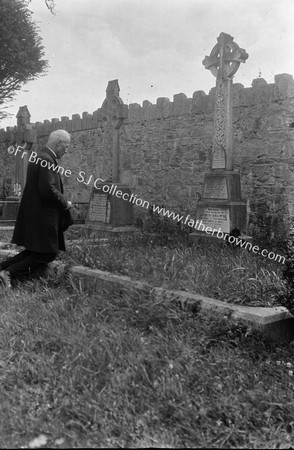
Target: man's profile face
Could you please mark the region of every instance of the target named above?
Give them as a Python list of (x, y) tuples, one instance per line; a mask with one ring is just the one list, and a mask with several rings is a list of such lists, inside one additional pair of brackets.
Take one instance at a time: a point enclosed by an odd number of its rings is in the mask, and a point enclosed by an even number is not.
[(70, 138), (65, 137), (65, 138), (59, 141), (56, 147), (55, 153), (56, 153), (58, 159), (60, 159), (67, 151), (69, 147), (70, 142)]

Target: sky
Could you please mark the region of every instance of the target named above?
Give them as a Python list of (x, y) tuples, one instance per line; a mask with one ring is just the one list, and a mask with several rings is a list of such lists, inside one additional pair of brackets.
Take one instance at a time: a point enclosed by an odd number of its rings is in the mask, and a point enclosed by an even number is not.
[(166, 97), (173, 101), (173, 94), (184, 93), (190, 98), (197, 89), (207, 93), (215, 84), (215, 78), (202, 64), (204, 57), (210, 54), (221, 31), (232, 35), (235, 42), (249, 54), (247, 61), (241, 65), (234, 78), (234, 82), (242, 83), (245, 87), (250, 87), (253, 79), (260, 76), (270, 83), (274, 83), (274, 75), (282, 73), (294, 74), (294, 0), (61, 0), (55, 0), (55, 16), (46, 8), (44, 0), (32, 0), (30, 6), (45, 48), (45, 56), (50, 66), (46, 75), (27, 83), (8, 109), (12, 116), (1, 121), (0, 128), (16, 125), (16, 113), (20, 106), (27, 105), (31, 115), (31, 122), (80, 114), (86, 111), (91, 113), (102, 105), (108, 81), (118, 79), (120, 87), (120, 96), (125, 104), (136, 103), (142, 104), (145, 99), (155, 104), (158, 97)]

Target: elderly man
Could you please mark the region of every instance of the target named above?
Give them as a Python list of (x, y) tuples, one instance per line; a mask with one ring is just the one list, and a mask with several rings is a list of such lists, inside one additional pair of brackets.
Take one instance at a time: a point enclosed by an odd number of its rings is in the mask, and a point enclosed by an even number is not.
[(66, 153), (70, 143), (70, 136), (65, 130), (56, 130), (50, 134), (48, 141), (46, 145), (28, 165), (27, 178), (21, 201), (13, 235), (12, 242), (25, 248), (19, 254), (0, 263), (0, 280), (6, 288), (11, 288), (11, 278), (23, 278), (37, 271), (55, 259), (59, 250), (65, 250), (63, 231), (72, 223), (70, 212), (71, 202), (67, 200), (63, 193), (62, 181), (59, 173), (57, 161)]

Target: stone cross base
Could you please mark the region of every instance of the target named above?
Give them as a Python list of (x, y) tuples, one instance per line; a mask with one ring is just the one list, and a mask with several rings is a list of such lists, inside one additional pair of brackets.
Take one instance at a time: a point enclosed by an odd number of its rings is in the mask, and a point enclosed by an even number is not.
[(241, 200), (241, 190), (240, 175), (234, 171), (222, 170), (213, 170), (205, 175), (202, 200), (198, 202), (196, 215), (197, 221), (195, 225), (195, 232), (190, 234), (192, 240), (200, 236), (207, 237), (219, 238), (226, 233), (238, 236), (246, 235), (247, 221), (246, 203)]

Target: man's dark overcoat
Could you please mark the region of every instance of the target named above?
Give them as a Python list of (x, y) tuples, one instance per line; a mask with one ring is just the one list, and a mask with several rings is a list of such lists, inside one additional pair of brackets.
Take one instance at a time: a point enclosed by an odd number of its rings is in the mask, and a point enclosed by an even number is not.
[[(61, 178), (58, 172), (53, 170), (53, 166), (49, 169), (48, 164), (59, 166), (53, 154), (46, 146), (43, 150), (38, 152), (37, 157), (41, 159), (37, 162), (28, 162), (27, 178), (20, 205), (16, 221), (12, 242), (25, 248), (32, 251), (46, 253), (56, 253), (60, 250), (65, 250), (64, 238), (62, 228), (67, 202), (66, 198), (63, 194), (63, 188)], [(41, 167), (41, 162), (43, 159), (48, 163), (42, 163), (46, 167)]]

